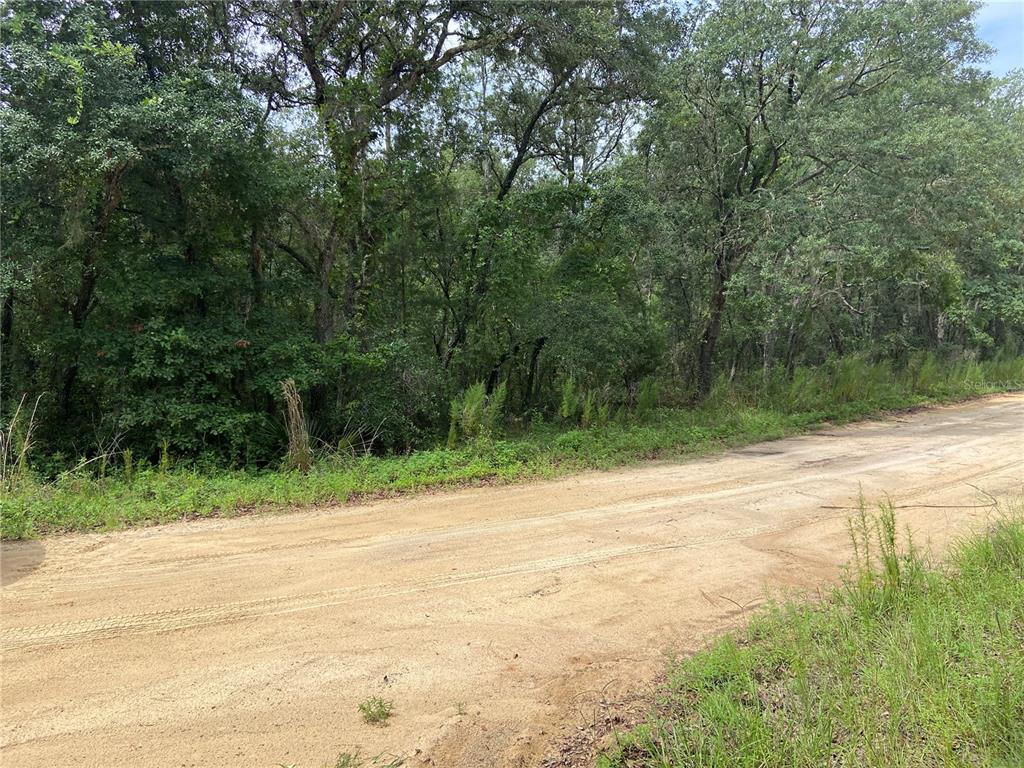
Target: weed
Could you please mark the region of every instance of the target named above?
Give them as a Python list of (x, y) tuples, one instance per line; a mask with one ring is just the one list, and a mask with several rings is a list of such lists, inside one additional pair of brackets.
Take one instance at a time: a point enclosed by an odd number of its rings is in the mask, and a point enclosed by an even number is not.
[[(362, 494), (393, 493), (500, 479), (504, 481), (559, 475), (590, 468), (606, 468), (647, 459), (701, 454), (732, 446), (798, 433), (825, 420), (841, 423), (883, 410), (1024, 387), (1024, 358), (1001, 359), (962, 366), (938, 366), (924, 355), (899, 372), (863, 359), (811, 369), (798, 368), (789, 378), (783, 370), (732, 382), (720, 378), (706, 402), (695, 408), (660, 408), (657, 420), (637, 418), (620, 405), (612, 419), (610, 401), (601, 402), (587, 430), (578, 429), (582, 399), (572, 378), (563, 381), (563, 403), (573, 419), (556, 425), (535, 417), (524, 434), (495, 440), (505, 396), (499, 386), (488, 400), (483, 385), (476, 386), (465, 422), (491, 438), (459, 445), (461, 416), (467, 407), (463, 398), (453, 403), (452, 439), (444, 446), (400, 456), (373, 456), (353, 448), (316, 462), (303, 444), (304, 426), (295, 430), (296, 454), (309, 460), (308, 472), (199, 469), (180, 462), (161, 461), (155, 468), (133, 458), (129, 472), (107, 474), (104, 468), (117, 454), (111, 449), (46, 483), (35, 480), (25, 462), (24, 426), (5, 430), (7, 445), (18, 445), (8, 462), (0, 502), (0, 532), (4, 538), (19, 538), (59, 531), (95, 529), (309, 504), (340, 503)], [(653, 381), (637, 395), (651, 409), (657, 394)], [(854, 386), (862, 378), (871, 400)], [(295, 400), (296, 413), (301, 414), (301, 400)], [(607, 396), (595, 393), (594, 403)]]
[(123, 467), (124, 479), (127, 485), (129, 486), (133, 485), (136, 475), (136, 469), (135, 462), (133, 458), (133, 452), (130, 448), (123, 451)]
[(580, 426), (585, 429), (593, 426), (596, 418), (596, 410), (595, 393), (592, 391), (588, 391), (584, 399), (580, 419)]
[(384, 699), (380, 697), (375, 696), (367, 699), (359, 704), (359, 710), (365, 722), (369, 724), (380, 725), (385, 725), (393, 713), (393, 702)]
[(959, 545), (946, 568), (929, 567), (908, 536), (899, 537), (892, 505), (885, 505), (873, 516), (862, 509), (850, 526), (856, 554), (843, 581), (823, 603), (776, 606), (759, 615), (743, 634), (727, 636), (671, 669), (664, 697), (646, 723), (617, 738), (618, 745), (601, 756), (597, 765), (610, 768), (699, 765), (775, 768), (823, 766), (893, 768), (959, 765), (1024, 766), (1024, 657), (1019, 653), (1024, 644), (1024, 521), (1020, 507), (1003, 515), (986, 533)]
[(485, 409), (484, 422), (483, 426), (486, 432), (487, 436), (496, 436), (499, 430), (499, 427), (504, 414), (504, 409), (507, 398), (507, 384), (503, 380), (488, 397)]
[(461, 400), (457, 399), (452, 401), (449, 414), (449, 430), (447, 440), (447, 446), (448, 450), (453, 450), (457, 447), (459, 434), (459, 425), (462, 406)]
[(165, 438), (161, 444), (161, 448), (159, 462), (159, 469), (161, 473), (166, 473), (171, 468), (171, 462), (169, 450), (169, 441)]
[(35, 425), (35, 417), (41, 396), (36, 398), (31, 414), (23, 421), (26, 397), (23, 395), (5, 428), (0, 426), (0, 486), (8, 491), (12, 491), (17, 482), (27, 477), (27, 459), (31, 451), (33, 430)]
[(465, 391), (462, 398), (462, 408), (458, 418), (460, 430), (463, 437), (470, 438), (477, 436), (482, 429), (485, 419), (486, 397), (486, 390), (483, 382), (477, 382)]

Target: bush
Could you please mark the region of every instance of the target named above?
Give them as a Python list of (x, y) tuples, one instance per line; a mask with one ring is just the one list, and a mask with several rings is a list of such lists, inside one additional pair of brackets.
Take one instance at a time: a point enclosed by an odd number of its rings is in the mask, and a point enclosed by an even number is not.
[(571, 423), (576, 423), (581, 407), (581, 402), (579, 393), (576, 386), (575, 378), (571, 375), (563, 379), (561, 390), (561, 399), (559, 407), (559, 416), (564, 422)]
[[(306, 475), (269, 470), (225, 469), (212, 462), (165, 461), (153, 468), (143, 459), (132, 458), (128, 472), (106, 472), (103, 463), (119, 454), (107, 453), (45, 483), (32, 470), (20, 473), (11, 490), (0, 494), (0, 535), (15, 539), (55, 531), (92, 529), (180, 519), (184, 516), (230, 515), (238, 511), (303, 504), (344, 502), (356, 494), (402, 491), (485, 480), (535, 477), (709, 450), (792, 434), (827, 419), (842, 421), (864, 416), (880, 409), (915, 405), (931, 398), (947, 399), (1024, 385), (1024, 361), (1003, 359), (978, 363), (967, 369), (941, 365), (930, 384), (940, 395), (922, 396), (911, 382), (925, 380), (920, 372), (889, 372), (874, 385), (876, 400), (868, 401), (849, 391), (856, 399), (844, 405), (833, 400), (830, 385), (835, 369), (796, 369), (791, 380), (783, 370), (736, 380), (719, 379), (709, 399), (696, 408), (663, 408), (645, 424), (621, 405), (612, 419), (610, 401), (598, 404), (588, 430), (546, 423), (536, 413), (526, 434), (498, 441), (506, 395), (500, 386), (488, 397), (479, 383), (451, 403), (451, 445), (400, 456), (368, 455), (365, 451), (345, 450), (312, 462)], [(52, 462), (56, 469), (68, 463), (60, 456)], [(597, 403), (606, 390), (592, 395)], [(469, 425), (473, 435), (463, 435)]]
[(637, 392), (635, 413), (638, 419), (642, 420), (647, 418), (653, 412), (657, 405), (658, 397), (658, 390), (657, 383), (653, 377), (647, 377), (641, 383)]
[(449, 449), (453, 449), (460, 440), (473, 440), (481, 438), (493, 438), (499, 434), (507, 395), (507, 384), (503, 382), (488, 396), (483, 382), (478, 382), (469, 387), (464, 393), (451, 403), (449, 432), (447, 444)]
[(452, 392), (448, 376), (433, 355), (414, 348), (404, 341), (391, 341), (378, 345), (365, 354), (349, 350), (342, 354), (336, 367), (339, 372), (343, 407), (322, 428), (322, 433), (333, 441), (347, 441), (363, 449), (372, 448), (375, 452), (405, 451), (431, 444), (444, 434), (443, 430)]
[(570, 454), (578, 454), (582, 452), (589, 442), (587, 434), (580, 430), (571, 430), (557, 436), (553, 444), (555, 451), (559, 453)]

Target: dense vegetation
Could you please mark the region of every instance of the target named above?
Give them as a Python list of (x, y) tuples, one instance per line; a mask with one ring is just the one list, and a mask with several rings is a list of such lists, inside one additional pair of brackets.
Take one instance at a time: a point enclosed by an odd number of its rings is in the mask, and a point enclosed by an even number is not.
[(603, 768), (647, 768), (690, 765), (771, 768), (863, 767), (1016, 766), (1024, 762), (1024, 524), (1019, 508), (958, 547), (948, 567), (930, 566), (908, 541), (901, 552), (891, 507), (873, 521), (862, 515), (853, 527), (858, 557), (841, 587), (820, 605), (800, 603), (776, 608), (757, 618), (745, 632), (719, 640), (700, 654), (674, 665), (660, 704), (647, 723), (620, 738), (617, 746), (597, 762)]
[[(92, 458), (86, 469), (195, 461), (227, 468), (278, 466), (291, 443), (293, 462), (325, 451), (388, 454), (537, 425), (592, 426), (662, 406), (702, 402), (720, 379), (768, 388), (810, 367), (855, 354), (902, 368), (932, 351), (942, 366), (1019, 355), (1024, 341), (1024, 80), (986, 75), (968, 1), (732, 1), (683, 7), (639, 2), (294, 2), (235, 0), (190, 3), (40, 0), (3, 6), (2, 23), (3, 257), (0, 269), (0, 418), (9, 423), (23, 394), (26, 407), (5, 448), (18, 454), (37, 397), (31, 462), (37, 477), (53, 477)], [(292, 380), (312, 439), (287, 428), (281, 383)]]
[(467, 402), (455, 417), (457, 425), (474, 424), (472, 439), (461, 445), (419, 450), (410, 455), (376, 456), (339, 448), (320, 458), (305, 473), (263, 469), (221, 469), (175, 461), (165, 453), (153, 465), (137, 461), (129, 450), (113, 459), (104, 453), (59, 474), (51, 483), (18, 474), (0, 495), (0, 535), (5, 539), (84, 529), (109, 528), (218, 515), (278, 510), (301, 504), (329, 504), (373, 496), (470, 483), (514, 481), (619, 465), (647, 459), (698, 455), (736, 445), (782, 437), (828, 421), (841, 422), (888, 409), (961, 398), (1005, 389), (1009, 384), (1024, 389), (1024, 358), (942, 365), (932, 355), (920, 355), (904, 369), (895, 372), (887, 362), (870, 364), (862, 358), (848, 357), (811, 369), (798, 368), (790, 377), (782, 371), (767, 379), (759, 374), (730, 383), (722, 379), (698, 408), (657, 408), (649, 396), (640, 396), (634, 409), (604, 419), (598, 410), (586, 422), (586, 404), (567, 388), (561, 407), (581, 423), (576, 429), (561, 422), (539, 424), (503, 437), (496, 436), (483, 401), (467, 412)]

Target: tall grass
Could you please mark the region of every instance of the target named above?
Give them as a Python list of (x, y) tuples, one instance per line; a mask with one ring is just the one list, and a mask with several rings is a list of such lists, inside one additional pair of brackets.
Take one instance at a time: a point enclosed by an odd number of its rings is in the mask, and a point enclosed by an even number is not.
[(6, 425), (0, 424), (0, 488), (7, 493), (14, 491), (17, 484), (28, 477), (28, 457), (31, 451), (36, 412), (40, 398), (36, 398), (31, 411), (27, 411), (26, 396), (22, 396)]
[(990, 391), (1024, 389), (1024, 357), (1001, 357), (987, 361), (966, 360), (943, 361), (931, 353), (918, 353), (910, 357), (905, 365), (897, 370), (889, 360), (873, 361), (866, 356), (854, 355), (829, 361), (815, 368), (797, 368), (790, 377), (782, 367), (771, 371), (767, 375), (751, 376), (732, 381), (723, 376), (718, 379), (709, 396), (709, 402), (722, 406), (731, 405), (749, 406), (786, 412), (818, 412), (828, 417), (870, 406), (877, 408), (896, 408), (919, 402), (958, 398)]
[(57, 531), (104, 528), (213, 515), (227, 515), (299, 505), (343, 502), (363, 496), (495, 480), (504, 482), (624, 464), (644, 459), (700, 454), (730, 446), (790, 435), (826, 420), (837, 422), (861, 417), (878, 411), (1024, 387), (1024, 358), (949, 365), (923, 355), (901, 370), (855, 357), (815, 369), (797, 369), (791, 378), (777, 373), (731, 382), (719, 380), (707, 401), (695, 408), (657, 407), (657, 389), (653, 382), (641, 387), (631, 411), (621, 406), (613, 419), (607, 392), (580, 393), (574, 383), (565, 387), (568, 418), (533, 422), (528, 430), (500, 438), (504, 392), (500, 387), (488, 397), (482, 384), (470, 389), (453, 405), (453, 435), (448, 445), (403, 456), (371, 456), (345, 446), (313, 457), (297, 391), (285, 399), (296, 412), (289, 416), (289, 456), (282, 470), (212, 470), (172, 464), (168, 456), (155, 467), (137, 460), (126, 461), (122, 474), (95, 471), (106, 462), (87, 461), (51, 482), (36, 481), (29, 472), (0, 495), (0, 532), (4, 538), (26, 537)]
[(891, 507), (872, 518), (861, 516), (851, 528), (858, 553), (842, 584), (821, 604), (798, 603), (775, 608), (756, 619), (744, 633), (726, 637), (672, 668), (664, 695), (645, 724), (624, 735), (597, 763), (604, 768), (648, 768), (674, 766), (728, 766), (761, 768), (993, 766), (1024, 766), (1024, 525), (1019, 510), (1002, 518), (983, 534), (958, 546), (947, 567), (932, 568), (906, 537), (900, 544)]
[(307, 472), (313, 464), (313, 456), (308, 427), (300, 395), (293, 379), (287, 379), (281, 383), (282, 394), (285, 402), (285, 420), (288, 437), (288, 446), (285, 462), (286, 468)]

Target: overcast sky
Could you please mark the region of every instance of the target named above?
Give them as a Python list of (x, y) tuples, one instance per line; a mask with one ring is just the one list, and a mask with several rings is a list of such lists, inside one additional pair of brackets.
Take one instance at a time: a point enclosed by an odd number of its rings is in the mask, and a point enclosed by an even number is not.
[(980, 36), (996, 50), (987, 67), (996, 75), (1002, 75), (1014, 68), (1024, 68), (1024, 0), (990, 0), (982, 5), (976, 17)]

